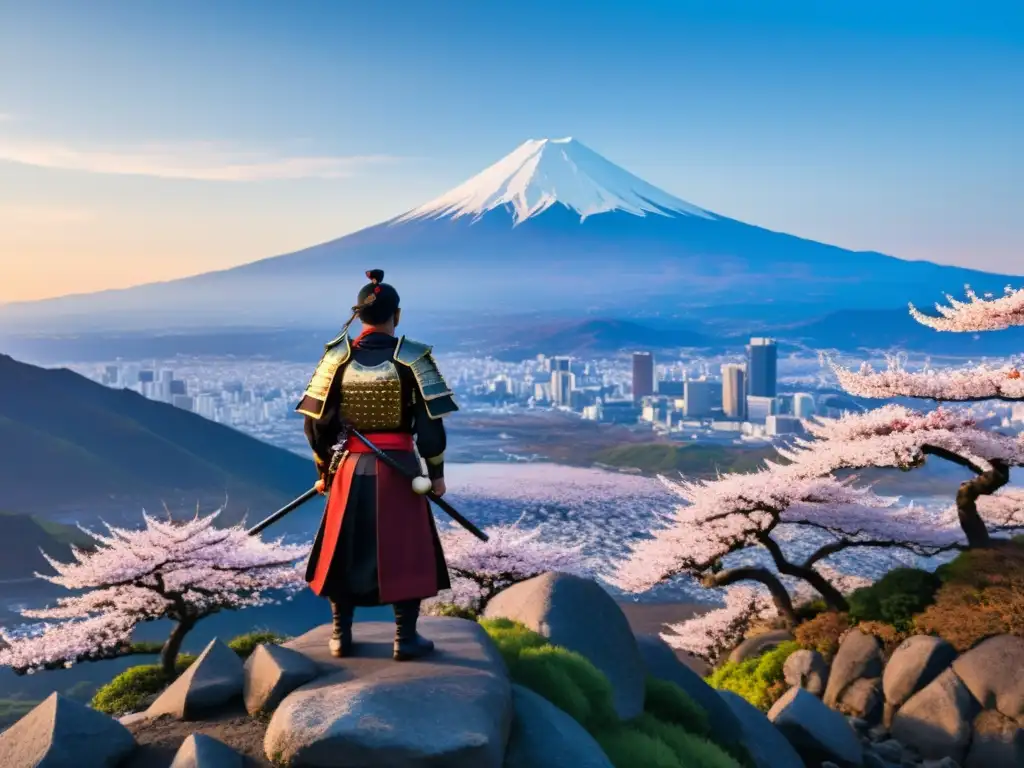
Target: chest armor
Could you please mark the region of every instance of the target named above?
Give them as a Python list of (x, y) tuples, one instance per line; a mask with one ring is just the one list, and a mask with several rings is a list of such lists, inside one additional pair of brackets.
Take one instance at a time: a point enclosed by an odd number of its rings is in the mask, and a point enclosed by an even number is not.
[(352, 359), (346, 366), (342, 374), (340, 411), (343, 419), (361, 431), (384, 431), (401, 429), (404, 419), (402, 385), (398, 370), (394, 362), (390, 360), (374, 366), (365, 366)]

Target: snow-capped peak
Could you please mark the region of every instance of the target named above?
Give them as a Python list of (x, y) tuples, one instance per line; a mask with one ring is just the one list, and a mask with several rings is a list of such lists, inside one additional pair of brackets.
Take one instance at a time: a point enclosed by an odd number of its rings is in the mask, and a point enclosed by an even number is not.
[(640, 217), (650, 214), (672, 217), (679, 215), (715, 218), (713, 214), (662, 191), (609, 161), (573, 138), (529, 140), (495, 164), (441, 196), (399, 217), (395, 223), (419, 219), (478, 217), (501, 206), (510, 210), (516, 224), (539, 214), (557, 203), (580, 213), (581, 221), (592, 215), (614, 211), (623, 211)]

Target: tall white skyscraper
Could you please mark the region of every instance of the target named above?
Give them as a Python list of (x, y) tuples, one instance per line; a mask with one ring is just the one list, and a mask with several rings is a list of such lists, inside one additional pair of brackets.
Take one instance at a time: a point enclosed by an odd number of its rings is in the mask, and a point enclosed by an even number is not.
[(808, 393), (796, 393), (793, 397), (793, 413), (797, 418), (804, 419), (808, 419), (814, 416), (816, 412), (814, 399), (812, 395)]

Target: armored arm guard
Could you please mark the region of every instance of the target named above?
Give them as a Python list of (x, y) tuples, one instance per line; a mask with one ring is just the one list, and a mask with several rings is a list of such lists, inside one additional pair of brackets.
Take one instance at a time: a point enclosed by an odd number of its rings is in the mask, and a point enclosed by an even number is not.
[(399, 363), (409, 368), (412, 373), (426, 409), (427, 415), (432, 419), (438, 419), (458, 409), (452, 392), (443, 378), (431, 353), (432, 347), (409, 339), (403, 336), (399, 341), (394, 354), (394, 359)]
[(323, 415), (328, 395), (338, 370), (351, 358), (351, 344), (347, 332), (326, 344), (325, 352), (308, 384), (303, 397), (295, 410), (314, 419), (320, 419)]

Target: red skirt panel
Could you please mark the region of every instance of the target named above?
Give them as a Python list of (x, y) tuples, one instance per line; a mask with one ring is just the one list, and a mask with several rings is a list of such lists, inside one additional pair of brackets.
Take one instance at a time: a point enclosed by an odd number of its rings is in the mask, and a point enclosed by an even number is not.
[[(443, 573), (443, 557), (440, 552), (428, 500), (412, 491), (410, 479), (377, 459), (375, 469), (377, 551), (376, 556), (380, 604), (432, 597), (448, 584), (439, 584), (439, 571)], [(357, 438), (351, 438), (346, 445), (350, 453), (341, 463), (334, 477), (324, 517), (307, 574), (311, 589), (318, 595), (324, 596), (330, 573), (346, 567), (339, 542), (346, 513), (349, 507), (354, 471), (361, 455), (371, 451)], [(411, 449), (412, 436), (400, 433), (383, 433), (368, 436), (380, 449), (390, 451)], [(370, 477), (360, 477), (360, 481), (370, 481)]]

